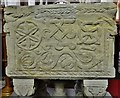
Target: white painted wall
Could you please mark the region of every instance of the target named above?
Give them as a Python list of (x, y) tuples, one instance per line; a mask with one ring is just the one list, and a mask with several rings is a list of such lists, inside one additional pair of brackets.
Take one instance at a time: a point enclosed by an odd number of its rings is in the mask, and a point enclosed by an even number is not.
[(28, 5), (30, 6), (35, 5), (35, 0), (28, 0)]
[(101, 0), (101, 2), (113, 2), (115, 0)]
[(6, 6), (19, 6), (20, 4), (20, 0), (2, 0), (2, 4), (4, 4)]

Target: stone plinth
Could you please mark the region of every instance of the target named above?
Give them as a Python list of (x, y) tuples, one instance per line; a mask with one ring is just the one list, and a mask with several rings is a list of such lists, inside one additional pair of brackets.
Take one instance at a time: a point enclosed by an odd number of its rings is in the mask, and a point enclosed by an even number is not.
[(14, 78), (23, 78), (32, 79), (36, 78), (41, 79), (60, 79), (67, 80), (88, 79), (110, 78), (115, 76), (114, 63), (114, 35), (116, 35), (116, 26), (114, 20), (115, 15), (116, 11), (116, 6), (112, 3), (103, 3), (91, 4), (75, 4), (67, 5), (69, 4), (57, 5), (48, 5), (25, 7), (5, 7), (5, 17), (6, 23), (4, 27), (7, 34), (7, 48), (8, 58), (7, 75)]

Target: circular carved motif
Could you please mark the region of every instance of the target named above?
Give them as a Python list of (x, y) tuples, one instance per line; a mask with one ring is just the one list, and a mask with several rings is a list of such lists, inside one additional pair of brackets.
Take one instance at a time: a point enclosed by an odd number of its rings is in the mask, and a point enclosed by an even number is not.
[(23, 49), (27, 50), (31, 50), (37, 47), (39, 44), (40, 43), (39, 36), (34, 35), (37, 33), (38, 29), (37, 24), (36, 26), (33, 22), (27, 21), (24, 22), (20, 23), (17, 28), (16, 32), (17, 42), (17, 46)]
[(78, 61), (78, 67), (84, 69), (89, 69), (95, 66), (96, 65), (95, 60), (97, 61), (97, 60), (92, 53), (88, 52), (80, 52), (76, 54)]
[(82, 52), (84, 53), (79, 53), (79, 60), (83, 63), (88, 63), (92, 61), (93, 59), (93, 55), (89, 53), (85, 52), (87, 53)]

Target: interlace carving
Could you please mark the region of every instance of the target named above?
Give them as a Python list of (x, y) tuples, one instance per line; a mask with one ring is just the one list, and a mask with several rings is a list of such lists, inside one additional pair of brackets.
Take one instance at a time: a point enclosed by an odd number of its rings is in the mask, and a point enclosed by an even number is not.
[[(113, 51), (114, 37), (110, 35), (115, 35), (115, 25), (113, 19), (112, 19), (116, 10), (113, 4), (108, 5), (103, 4), (99, 5), (100, 4), (90, 4), (89, 6), (87, 4), (83, 4), (79, 5), (60, 5), (62, 6), (54, 5), (52, 6), (50, 5), (42, 7), (37, 6), (28, 8), (26, 6), (25, 9), (30, 11), (28, 15), (22, 17), (23, 11), (17, 15), (17, 21), (15, 15), (14, 8), (6, 9), (6, 13), (5, 16), (8, 23), (6, 23), (5, 28), (6, 31), (10, 31), (10, 35), (8, 35), (8, 41), (11, 36), (10, 42), (13, 46), (14, 56), (15, 61), (12, 65), (16, 68), (15, 72), (8, 71), (10, 74), (18, 72), (21, 74), (22, 72), (27, 75), (37, 75), (41, 77), (43, 74), (47, 75), (51, 77), (57, 75), (68, 75), (71, 77), (72, 73), (75, 76), (81, 77), (87, 74), (88, 78), (91, 71), (93, 75), (101, 76), (102, 73), (108, 76), (112, 74), (110, 73), (111, 69), (110, 65), (111, 66), (113, 58)], [(10, 22), (8, 19), (12, 17), (14, 21)], [(9, 29), (14, 25), (14, 30)], [(23, 10), (23, 8), (18, 8), (18, 10)], [(103, 69), (108, 69), (107, 72)], [(14, 41), (14, 46), (12, 42), (12, 41)]]

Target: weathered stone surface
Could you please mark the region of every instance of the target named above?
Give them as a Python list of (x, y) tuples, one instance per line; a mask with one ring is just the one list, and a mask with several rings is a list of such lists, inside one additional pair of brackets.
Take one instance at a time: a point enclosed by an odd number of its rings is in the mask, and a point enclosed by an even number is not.
[(90, 97), (95, 98), (99, 96), (101, 98), (103, 98), (106, 94), (106, 89), (108, 85), (108, 84), (107, 80), (84, 80), (84, 96), (87, 96), (88, 98), (92, 98)]
[(114, 69), (113, 65), (114, 61), (114, 36), (112, 36), (116, 34), (116, 28), (115, 23), (113, 19), (116, 11), (116, 6), (112, 3), (90, 4), (86, 4), (62, 5), (54, 5), (26, 7), (9, 7), (5, 8), (5, 17), (6, 23), (4, 27), (7, 34), (8, 63), (7, 70), (7, 75), (13, 77), (25, 77), (29, 78), (52, 79), (74, 79), (89, 78), (114, 77)]
[(17, 95), (22, 96), (29, 96), (33, 94), (34, 94), (34, 89), (35, 91), (34, 84), (34, 79), (13, 79), (14, 90)]

